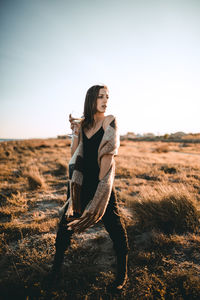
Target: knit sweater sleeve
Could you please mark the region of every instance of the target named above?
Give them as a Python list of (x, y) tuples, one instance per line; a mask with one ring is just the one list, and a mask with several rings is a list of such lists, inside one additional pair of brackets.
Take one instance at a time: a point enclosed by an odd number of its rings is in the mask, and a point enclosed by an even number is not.
[(105, 131), (104, 135), (99, 147), (98, 152), (98, 163), (100, 167), (100, 163), (101, 159), (104, 155), (109, 155), (107, 154), (113, 155), (113, 156), (118, 154), (118, 151), (120, 143), (117, 124), (116, 119), (115, 117), (108, 126), (106, 130)]

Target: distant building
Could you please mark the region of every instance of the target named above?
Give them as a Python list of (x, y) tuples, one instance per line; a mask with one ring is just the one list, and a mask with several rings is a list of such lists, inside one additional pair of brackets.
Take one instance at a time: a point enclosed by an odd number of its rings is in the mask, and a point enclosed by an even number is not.
[(143, 137), (147, 137), (152, 138), (156, 136), (152, 133), (145, 133), (144, 132)]
[(186, 135), (186, 133), (182, 132), (178, 132), (170, 134), (169, 138), (170, 137), (171, 138), (175, 138), (180, 139)]
[(133, 132), (128, 132), (124, 135), (121, 135), (120, 138), (120, 140), (135, 139), (137, 137), (135, 133)]
[(127, 139), (132, 138), (136, 138), (136, 134), (133, 132), (127, 132), (126, 137)]

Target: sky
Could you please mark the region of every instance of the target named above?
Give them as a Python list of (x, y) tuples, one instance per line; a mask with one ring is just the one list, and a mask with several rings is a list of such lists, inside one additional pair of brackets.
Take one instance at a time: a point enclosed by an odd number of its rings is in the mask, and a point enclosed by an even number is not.
[(200, 109), (200, 0), (192, 0), (70, 0), (1, 0), (0, 5), (0, 138), (14, 138), (18, 139), (33, 138), (47, 138), (70, 133), (68, 118), (69, 113), (80, 116), (83, 111), (85, 95), (89, 87), (96, 84), (104, 84), (108, 86), (110, 95), (107, 114), (112, 114), (116, 116), (120, 134), (128, 132), (162, 134), (183, 131), (187, 133), (200, 131), (199, 113)]

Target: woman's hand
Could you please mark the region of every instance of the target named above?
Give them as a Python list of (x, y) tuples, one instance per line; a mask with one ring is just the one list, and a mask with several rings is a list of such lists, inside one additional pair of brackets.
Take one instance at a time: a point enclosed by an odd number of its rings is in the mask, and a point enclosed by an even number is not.
[(102, 218), (103, 214), (104, 213), (99, 210), (100, 211), (93, 212), (93, 213), (87, 210), (85, 210), (81, 217), (72, 221), (73, 222), (68, 223), (68, 229), (71, 230), (72, 230), (77, 233), (81, 233), (82, 232), (99, 221)]
[(71, 114), (69, 116), (69, 121), (71, 125), (72, 126), (70, 126), (72, 130), (75, 135), (78, 135), (81, 127), (81, 123), (76, 121), (76, 118), (73, 118)]
[(81, 126), (81, 122), (77, 122), (77, 121), (75, 122), (76, 119), (71, 116), (71, 113), (69, 116), (69, 121), (71, 125), (72, 132), (73, 132), (72, 136), (71, 147), (71, 155), (72, 157), (77, 148), (79, 143), (79, 134)]
[(72, 216), (73, 214), (73, 212), (72, 201), (70, 197), (63, 206), (58, 210), (59, 218), (61, 219), (65, 210), (66, 206), (68, 206), (67, 209), (66, 213), (65, 211), (65, 216), (68, 218)]
[[(104, 178), (101, 179), (98, 184), (97, 189), (93, 198), (88, 204), (85, 209), (81, 217), (69, 223), (68, 224), (68, 228), (73, 231), (78, 233), (82, 232), (86, 229), (98, 222), (103, 216), (106, 210), (109, 200), (113, 183), (114, 176), (111, 174), (114, 174), (114, 168), (111, 168), (107, 173)], [(111, 175), (112, 180), (107, 183), (108, 179)]]

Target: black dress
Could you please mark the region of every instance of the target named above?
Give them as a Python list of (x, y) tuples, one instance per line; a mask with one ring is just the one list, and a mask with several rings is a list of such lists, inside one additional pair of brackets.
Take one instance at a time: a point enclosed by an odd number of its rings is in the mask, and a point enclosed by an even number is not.
[[(83, 143), (83, 155), (84, 159), (83, 170), (83, 180), (81, 194), (81, 199), (82, 213), (86, 206), (93, 198), (97, 188), (99, 181), (99, 175), (100, 169), (98, 165), (98, 149), (104, 133), (103, 126), (90, 138), (87, 137), (82, 129)], [(113, 187), (111, 194), (105, 213), (102, 218), (103, 223), (110, 237), (113, 242), (113, 246), (115, 251), (117, 255), (123, 254), (127, 254), (128, 250), (128, 242), (126, 230), (123, 222), (119, 214), (117, 202), (114, 188)], [(56, 242), (56, 250), (55, 261), (63, 261), (64, 253), (70, 244), (71, 237), (74, 231), (68, 229), (67, 224), (70, 221), (65, 217), (65, 213), (64, 213), (59, 224), (57, 233)]]
[(104, 132), (103, 127), (101, 127), (92, 137), (88, 138), (87, 137), (83, 130), (82, 129), (83, 143), (83, 180), (81, 194), (81, 200), (82, 212), (86, 206), (89, 202), (89, 201), (93, 199), (95, 193), (99, 182), (99, 175), (100, 169), (98, 163), (98, 149), (102, 139)]

